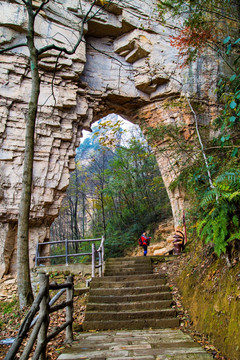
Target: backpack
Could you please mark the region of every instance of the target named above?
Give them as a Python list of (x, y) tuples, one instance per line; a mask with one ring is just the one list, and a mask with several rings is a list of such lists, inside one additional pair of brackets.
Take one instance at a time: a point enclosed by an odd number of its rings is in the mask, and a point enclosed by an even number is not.
[(142, 242), (142, 238), (141, 236), (138, 240), (139, 246), (143, 246)]

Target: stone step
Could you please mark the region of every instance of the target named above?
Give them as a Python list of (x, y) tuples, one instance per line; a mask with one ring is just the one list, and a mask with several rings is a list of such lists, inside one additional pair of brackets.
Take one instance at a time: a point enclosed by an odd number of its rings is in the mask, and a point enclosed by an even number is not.
[(131, 260), (125, 260), (109, 259), (104, 263), (107, 265), (114, 265), (116, 266), (124, 264), (127, 265), (148, 264), (152, 264), (151, 258), (149, 257), (137, 257), (139, 258), (134, 258)]
[(160, 276), (152, 273), (151, 258), (137, 257), (126, 259), (109, 259), (106, 264), (105, 272), (105, 276), (100, 278), (95, 278), (91, 281), (90, 290), (83, 326), (83, 330), (100, 330), (156, 328), (170, 328), (179, 326), (179, 321), (176, 317), (176, 310), (171, 308), (172, 300), (172, 296), (166, 283), (166, 276)]
[(128, 262), (111, 263), (106, 262), (105, 265), (105, 267), (138, 267), (143, 266), (148, 267), (152, 267), (152, 263), (150, 262), (132, 262), (126, 263)]
[(144, 264), (127, 264), (115, 265), (111, 265), (105, 264), (105, 269), (107, 270), (120, 271), (130, 269), (131, 271), (135, 270), (139, 270), (143, 269), (148, 270), (152, 270), (152, 265), (150, 264), (146, 264), (142, 263)]
[(114, 258), (110, 258), (106, 260), (106, 263), (119, 263), (124, 262), (129, 263), (134, 262), (132, 263), (147, 262), (151, 262), (151, 258), (150, 257), (138, 256), (136, 257), (130, 257)]
[(96, 277), (92, 279), (91, 284), (95, 282), (101, 281), (102, 282), (113, 282), (130, 281), (134, 281), (155, 279), (159, 279), (159, 278), (163, 279), (167, 279), (166, 275), (162, 274), (156, 274), (150, 273), (152, 274), (146, 274), (132, 275), (128, 275), (110, 276), (104, 276), (100, 278)]
[[(162, 285), (166, 284), (166, 279), (162, 278), (158, 278), (160, 279), (144, 279), (132, 281), (128, 281), (110, 282), (107, 283), (107, 287), (110, 288), (127, 288), (132, 287), (130, 288), (136, 287), (140, 287), (155, 286)], [(97, 281), (91, 282), (91, 289), (102, 288), (106, 288), (106, 282), (99, 279), (99, 281)]]
[(132, 302), (114, 303), (88, 303), (86, 309), (86, 311), (117, 311), (115, 312), (130, 310), (150, 310), (165, 309), (170, 308), (174, 301), (170, 300), (160, 300), (158, 301), (152, 301)]
[(93, 296), (90, 292), (88, 300), (91, 303), (103, 303), (108, 304), (123, 303), (127, 302), (131, 303), (134, 302), (151, 301), (166, 300), (170, 300), (172, 299), (172, 295), (170, 291), (167, 291), (167, 292), (142, 294), (122, 296), (123, 295), (115, 296), (111, 295), (111, 296), (106, 295), (106, 296), (95, 295)]
[(112, 312), (108, 311), (106, 312), (94, 311), (87, 311), (85, 315), (85, 321), (120, 321), (137, 320), (144, 319), (142, 320), (153, 319), (167, 319), (172, 318), (176, 316), (176, 312), (175, 309), (162, 309), (158, 310), (126, 311), (117, 312), (117, 313), (113, 311)]
[(116, 274), (130, 275), (135, 274), (140, 274), (138, 275), (145, 274), (152, 274), (152, 269), (150, 268), (141, 267), (137, 269), (138, 268), (132, 268), (128, 267), (126, 268), (114, 268), (110, 269), (106, 268), (105, 267), (104, 276), (110, 276), (106, 274), (112, 273), (113, 275)]
[(128, 264), (125, 263), (121, 264), (105, 264), (105, 269), (110, 269), (108, 270), (117, 269), (124, 269), (131, 268), (132, 271), (134, 269), (137, 270), (142, 268), (147, 269), (152, 269), (152, 264), (150, 263), (144, 263)]
[(124, 320), (118, 321), (120, 320), (106, 321), (84, 321), (82, 325), (84, 331), (93, 330), (114, 330), (129, 329), (127, 330), (136, 329), (143, 329), (156, 328), (160, 329), (171, 328), (175, 328), (179, 326), (179, 319), (175, 318), (171, 318), (167, 319), (146, 319)]
[[(86, 309), (85, 320), (82, 325), (83, 330), (90, 333), (81, 333), (79, 339), (79, 344), (72, 347), (59, 356), (59, 360), (79, 360), (83, 359), (108, 360), (192, 360), (210, 360), (211, 358), (200, 346), (192, 341), (190, 337), (179, 330), (173, 329), (179, 327), (179, 320), (176, 316), (176, 310), (171, 307), (173, 303), (172, 296), (169, 288), (166, 284), (166, 276), (152, 273), (150, 259), (140, 257), (125, 259), (112, 259), (108, 260), (105, 273), (106, 277), (95, 278), (91, 280), (88, 302)], [(98, 332), (102, 330), (107, 332)]]
[(124, 296), (133, 295), (146, 294), (160, 292), (165, 292), (169, 291), (169, 287), (166, 285), (158, 285), (156, 286), (137, 287), (131, 288), (125, 288), (127, 287), (119, 288), (107, 288), (91, 289), (90, 287), (90, 295), (93, 296)]
[(197, 343), (193, 342), (190, 336), (179, 330), (173, 329), (143, 329), (145, 330), (118, 331), (120, 330), (88, 333), (82, 333), (78, 335), (78, 342), (74, 342), (72, 347), (64, 349), (64, 352), (59, 356), (58, 360), (80, 360), (84, 359), (107, 360), (191, 360), (209, 360), (214, 359)]
[(89, 293), (90, 290), (89, 287), (85, 288), (80, 288), (74, 287), (74, 296), (80, 296), (84, 294)]
[(144, 270), (145, 269), (133, 270), (129, 269), (123, 270), (118, 270), (118, 268), (115, 272), (115, 270), (110, 270), (112, 271), (105, 270), (104, 275), (105, 276), (116, 276), (135, 275), (148, 274), (152, 274), (152, 269), (148, 269)]

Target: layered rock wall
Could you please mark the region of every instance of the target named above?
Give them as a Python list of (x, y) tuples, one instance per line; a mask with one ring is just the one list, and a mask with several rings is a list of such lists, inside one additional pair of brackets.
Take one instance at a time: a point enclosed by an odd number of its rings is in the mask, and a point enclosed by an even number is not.
[[(169, 35), (174, 33), (174, 25), (165, 26), (160, 23), (155, 0), (132, 0), (124, 1), (113, 0), (111, 5), (102, 10), (97, 4), (91, 12), (91, 19), (84, 27), (84, 37), (75, 54), (70, 56), (61, 55), (56, 63), (59, 53), (53, 50), (43, 54), (40, 60), (41, 88), (36, 126), (32, 197), (30, 220), (30, 249), (32, 266), (36, 243), (49, 240), (49, 227), (57, 215), (69, 181), (69, 172), (74, 169), (75, 148), (79, 146), (82, 129), (89, 129), (93, 122), (110, 113), (116, 113), (135, 123), (146, 124), (153, 127), (160, 123), (184, 124), (187, 132), (192, 131), (194, 124), (189, 110), (166, 106), (169, 100), (182, 98), (186, 93), (197, 94), (203, 98), (207, 104), (205, 118), (207, 122), (211, 120), (211, 106), (218, 66), (216, 62), (211, 62), (207, 54), (189, 68), (179, 69), (179, 59), (176, 50), (170, 46)], [(31, 79), (27, 47), (19, 47), (1, 55), (0, 82), (0, 210), (0, 275), (15, 271), (17, 220), (21, 189), (26, 117), (31, 88)], [(51, 43), (71, 49), (76, 42), (83, 17), (90, 8), (90, 1), (67, 0), (56, 0), (47, 3), (36, 19), (36, 46), (41, 47)], [(27, 29), (27, 11), (20, 0), (10, 2), (4, 1), (0, 2), (1, 48), (25, 42)], [(156, 154), (172, 206), (175, 224), (180, 221), (185, 196), (177, 187), (173, 192), (168, 189), (170, 183), (179, 171), (171, 153), (157, 153)]]

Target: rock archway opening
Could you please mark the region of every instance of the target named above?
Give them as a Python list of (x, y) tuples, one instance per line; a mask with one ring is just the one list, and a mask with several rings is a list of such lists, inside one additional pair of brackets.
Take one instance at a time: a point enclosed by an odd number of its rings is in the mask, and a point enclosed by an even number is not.
[[(75, 168), (71, 175), (69, 185), (58, 217), (51, 226), (51, 241), (97, 237), (105, 235), (107, 239), (107, 252), (109, 256), (123, 255), (125, 247), (131, 246), (144, 228), (153, 232), (158, 223), (172, 216), (171, 206), (161, 175), (156, 158), (139, 126), (114, 113), (112, 113), (94, 123), (91, 128), (91, 132), (84, 130), (80, 146), (76, 149)], [(121, 245), (121, 236), (128, 240)]]

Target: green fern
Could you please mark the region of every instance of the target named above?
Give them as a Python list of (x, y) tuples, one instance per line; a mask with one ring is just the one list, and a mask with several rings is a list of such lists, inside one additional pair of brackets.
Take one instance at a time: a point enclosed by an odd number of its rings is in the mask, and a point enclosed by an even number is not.
[(201, 207), (204, 207), (216, 200), (216, 197), (219, 196), (218, 192), (216, 188), (209, 190), (203, 197), (203, 198), (200, 204)]
[(238, 190), (236, 191), (230, 195), (229, 200), (232, 201), (233, 199), (236, 200), (234, 199), (240, 196), (240, 190)]
[(232, 219), (233, 224), (237, 227), (239, 227), (239, 220), (237, 216), (235, 214)]
[(199, 236), (201, 233), (202, 228), (206, 225), (207, 219), (208, 218), (204, 218), (197, 226), (197, 235)]
[(200, 204), (201, 208), (204, 210), (204, 217), (197, 226), (197, 232), (201, 239), (204, 239), (206, 243), (213, 242), (214, 244), (214, 251), (219, 256), (223, 253), (225, 253), (227, 245), (232, 241), (240, 237), (239, 224), (239, 218), (240, 208), (239, 204), (240, 190), (240, 173), (237, 169), (236, 171), (226, 172), (217, 177), (214, 182), (215, 188), (210, 190), (205, 193)]
[(240, 185), (240, 171), (236, 170), (232, 171), (228, 171), (218, 176), (219, 177), (215, 180), (215, 184), (222, 183), (222, 184), (225, 183), (234, 186)]
[(234, 233), (228, 238), (228, 242), (230, 242), (234, 240), (240, 240), (240, 231)]

